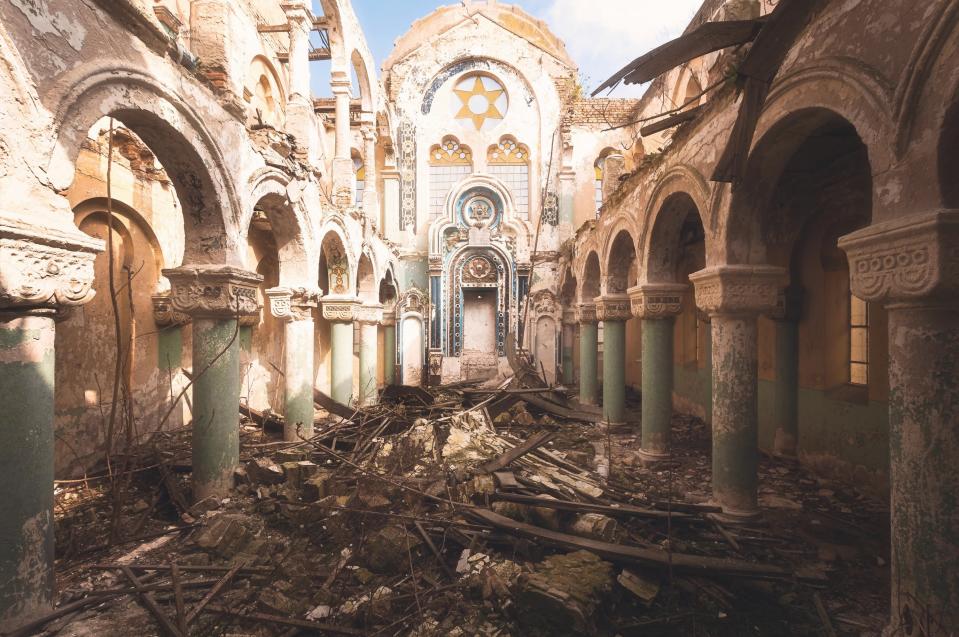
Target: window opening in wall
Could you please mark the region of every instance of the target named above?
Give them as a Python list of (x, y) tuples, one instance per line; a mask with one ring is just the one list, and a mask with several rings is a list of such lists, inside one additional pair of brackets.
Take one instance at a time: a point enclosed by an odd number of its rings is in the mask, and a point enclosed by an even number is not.
[(365, 180), (365, 165), (362, 159), (355, 152), (352, 158), (353, 162), (355, 181), (355, 201), (357, 207), (361, 207), (363, 203), (363, 197), (366, 185)]
[(599, 218), (601, 209), (603, 204), (603, 186), (605, 167), (605, 157), (601, 157), (594, 164), (595, 175), (594, 180), (594, 199), (596, 218)]
[(529, 160), (530, 156), (529, 149), (511, 136), (504, 136), (498, 143), (489, 148), (487, 157), (490, 174), (498, 178), (506, 184), (512, 195), (517, 213), (529, 214)]
[(460, 144), (457, 138), (452, 136), (447, 136), (442, 140), (441, 144), (435, 145), (430, 149), (430, 212), (432, 219), (441, 216), (444, 211), (447, 196), (453, 187), (473, 172), (473, 160), (470, 148)]
[(850, 341), (849, 364), (849, 379), (851, 384), (858, 385), (868, 385), (868, 351), (869, 341), (868, 337), (869, 319), (868, 303), (854, 295), (850, 295)]

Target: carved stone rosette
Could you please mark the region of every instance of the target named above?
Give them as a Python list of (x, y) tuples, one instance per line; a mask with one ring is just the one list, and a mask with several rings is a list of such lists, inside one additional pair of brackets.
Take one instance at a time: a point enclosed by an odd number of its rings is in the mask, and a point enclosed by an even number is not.
[(322, 301), (322, 314), (324, 319), (335, 322), (353, 322), (356, 309), (358, 305), (358, 300), (347, 298), (324, 298)]
[(198, 265), (163, 270), (163, 274), (171, 281), (173, 307), (175, 311), (187, 314), (194, 318), (200, 317), (213, 318), (239, 318), (242, 322), (251, 318), (256, 323), (260, 309), (257, 297), (257, 286), (264, 279), (260, 275), (230, 266)]
[(576, 323), (596, 323), (598, 322), (596, 306), (594, 303), (580, 303), (575, 310)]
[(694, 284), (696, 302), (697, 306), (711, 316), (724, 315), (755, 315), (773, 312), (778, 305), (779, 293), (785, 282), (786, 274), (784, 269), (772, 266), (722, 265), (704, 269), (689, 276), (690, 281)]
[(851, 291), (856, 296), (870, 302), (889, 302), (906, 303), (929, 298), (956, 304), (959, 291), (959, 210), (940, 210), (930, 213), (910, 216), (871, 226), (840, 238), (838, 246), (846, 252), (850, 266)]
[(0, 219), (0, 310), (53, 308), (81, 305), (93, 298), (94, 262), (97, 253), (103, 250), (103, 242), (78, 231), (74, 234), (53, 229), (31, 230)]
[(647, 283), (630, 288), (628, 292), (633, 316), (643, 319), (662, 319), (674, 317), (680, 314), (682, 310), (682, 300), (689, 286), (683, 284), (661, 283)]
[(596, 304), (596, 316), (599, 321), (628, 321), (632, 316), (630, 298), (625, 294), (613, 294), (602, 296)]
[(168, 292), (167, 294), (152, 295), (154, 321), (157, 327), (161, 328), (177, 326), (188, 324), (191, 320), (189, 315), (175, 309), (172, 297)]
[(364, 304), (356, 306), (354, 313), (354, 318), (358, 323), (371, 324), (378, 324), (382, 322), (383, 318), (383, 306), (379, 304)]
[(318, 306), (319, 291), (304, 288), (294, 288), (278, 287), (266, 290), (266, 294), (270, 301), (270, 309), (273, 316), (289, 322), (296, 321), (311, 320), (313, 316), (313, 309)]

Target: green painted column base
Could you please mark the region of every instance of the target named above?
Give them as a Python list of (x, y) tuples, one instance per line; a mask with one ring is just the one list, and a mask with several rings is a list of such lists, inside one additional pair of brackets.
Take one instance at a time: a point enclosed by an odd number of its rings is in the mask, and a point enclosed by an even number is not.
[(360, 344), (359, 361), (360, 373), (359, 396), (358, 401), (361, 406), (369, 406), (377, 403), (378, 391), (376, 374), (377, 368), (377, 325), (372, 323), (361, 323), (359, 327), (360, 331)]
[(580, 382), (579, 401), (585, 405), (596, 405), (598, 394), (597, 366), (598, 354), (598, 323), (591, 322), (580, 324)]
[(331, 397), (336, 401), (344, 405), (351, 405), (353, 398), (353, 322), (335, 321), (331, 323)]
[(604, 324), (603, 390), (603, 415), (605, 423), (609, 425), (620, 425), (625, 423), (625, 352), (626, 348), (625, 337), (625, 321), (607, 320)]
[(642, 403), (641, 448), (638, 454), (645, 461), (658, 461), (668, 457), (671, 423), (673, 412), (672, 400), (673, 382), (673, 318), (644, 319), (642, 329)]
[(193, 317), (193, 371), (195, 378), (193, 389), (193, 481), (194, 499), (199, 500), (209, 497), (224, 498), (233, 486), (233, 473), (239, 461), (239, 415), (238, 411), (240, 384), (240, 344), (236, 318), (215, 318)]
[(395, 325), (391, 324), (384, 327), (384, 381), (387, 386), (396, 384), (396, 329)]
[(54, 591), (54, 528), (53, 505), (54, 455), (54, 409), (55, 329), (52, 311), (38, 311), (31, 315), (0, 314), (0, 395), (5, 401), (0, 417), (0, 471), (4, 492), (0, 502), (0, 632), (10, 631), (50, 611), (53, 605)]

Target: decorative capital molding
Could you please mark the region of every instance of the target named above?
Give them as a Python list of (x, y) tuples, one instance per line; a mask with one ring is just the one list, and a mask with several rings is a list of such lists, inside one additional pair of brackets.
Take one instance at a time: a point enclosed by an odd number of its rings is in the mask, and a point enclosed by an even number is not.
[(632, 318), (631, 306), (629, 297), (625, 294), (608, 294), (600, 297), (596, 305), (596, 315), (598, 320), (603, 321), (626, 321)]
[(597, 323), (599, 319), (597, 317), (596, 305), (593, 303), (581, 303), (576, 307), (575, 314), (576, 322), (581, 323)]
[(72, 233), (50, 228), (39, 229), (26, 227), (19, 222), (0, 218), (0, 309), (56, 308), (84, 304), (93, 298), (94, 264), (96, 254), (103, 251), (104, 243), (79, 231)]
[(852, 294), (869, 302), (910, 303), (923, 300), (956, 302), (959, 291), (959, 210), (951, 209), (904, 217), (888, 222), (873, 225), (840, 238), (838, 246), (846, 252), (850, 266), (850, 283)]
[(175, 311), (187, 314), (194, 318), (200, 317), (229, 318), (258, 317), (260, 309), (257, 297), (257, 288), (264, 278), (260, 275), (230, 266), (210, 265), (198, 265), (163, 270), (163, 274), (171, 281), (173, 307)]
[(396, 315), (395, 311), (391, 310), (390, 311), (384, 310), (381, 323), (384, 327), (396, 326)]
[(322, 314), (324, 319), (335, 322), (353, 322), (355, 314), (355, 309), (358, 305), (358, 301), (353, 298), (325, 298), (321, 300), (322, 304)]
[(682, 312), (683, 298), (689, 286), (684, 284), (660, 283), (647, 283), (630, 288), (628, 292), (633, 316), (643, 319), (662, 319), (675, 317)]
[(578, 323), (577, 316), (575, 309), (567, 308), (563, 309), (562, 316), (562, 323), (566, 325), (574, 325)]
[(188, 324), (191, 320), (189, 315), (175, 309), (172, 297), (169, 292), (166, 294), (158, 294), (152, 296), (154, 318), (155, 325), (162, 328)]
[(360, 323), (371, 324), (378, 324), (382, 322), (384, 314), (383, 306), (379, 304), (364, 304), (355, 306), (354, 315), (354, 320)]
[(313, 320), (313, 309), (317, 307), (320, 294), (318, 290), (309, 290), (305, 288), (296, 288), (279, 287), (266, 290), (266, 295), (269, 299), (271, 314), (275, 317), (290, 322), (294, 321)]
[(689, 276), (690, 281), (695, 285), (696, 305), (711, 316), (732, 314), (755, 315), (772, 312), (776, 308), (779, 297), (779, 291), (785, 283), (786, 275), (784, 268), (768, 266), (731, 265), (722, 265), (704, 269)]

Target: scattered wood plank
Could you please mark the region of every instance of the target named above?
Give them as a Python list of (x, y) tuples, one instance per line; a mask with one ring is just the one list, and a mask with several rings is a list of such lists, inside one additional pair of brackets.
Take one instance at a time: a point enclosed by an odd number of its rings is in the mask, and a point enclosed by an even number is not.
[(348, 420), (355, 418), (358, 412), (351, 408), (336, 401), (331, 397), (315, 388), (314, 389), (314, 403), (332, 414)]
[(674, 521), (682, 521), (696, 518), (688, 514), (677, 512), (671, 513), (655, 509), (647, 509), (629, 505), (609, 506), (534, 496), (497, 492), (492, 499), (533, 506), (580, 513), (597, 513), (613, 517), (634, 517), (666, 520), (669, 516)]
[(827, 637), (837, 637), (837, 635), (821, 597), (818, 592), (814, 592), (813, 597), (817, 612)]
[(641, 84), (647, 82), (680, 65), (717, 50), (750, 42), (757, 38), (765, 22), (764, 17), (754, 20), (709, 22), (694, 30), (664, 44), (635, 59), (600, 85), (592, 94), (594, 96), (622, 81), (628, 84)]
[(425, 542), (430, 550), (434, 555), (444, 572), (451, 581), (455, 582), (457, 578), (456, 574), (449, 566), (427, 532), (419, 521), (415, 521), (414, 525), (418, 532)]
[(180, 578), (180, 571), (177, 562), (174, 560), (171, 564), (171, 576), (174, 593), (174, 598), (176, 617), (176, 623), (178, 628), (184, 635), (188, 635), (188, 625), (186, 621), (185, 605), (183, 595), (183, 589)]
[(389, 401), (400, 401), (410, 399), (418, 401), (427, 406), (435, 404), (435, 397), (428, 391), (419, 386), (397, 385), (389, 385), (382, 392), (381, 399)]
[[(131, 563), (126, 565), (116, 564), (95, 564), (88, 567), (97, 570), (115, 570), (123, 568), (125, 566), (134, 570), (157, 571), (170, 571), (172, 565)], [(234, 567), (226, 566), (177, 565), (180, 572), (229, 572)], [(251, 567), (243, 566), (238, 573), (242, 574), (268, 574), (274, 572), (275, 569), (268, 567)]]
[(136, 589), (139, 597), (147, 609), (154, 617), (165, 632), (174, 637), (186, 637), (162, 610), (157, 603), (152, 593), (143, 589), (144, 586), (129, 566), (124, 565), (119, 568)]
[(267, 414), (261, 411), (255, 409), (247, 405), (240, 403), (239, 408), (239, 413), (248, 418), (257, 425), (261, 426), (270, 431), (283, 431), (284, 419), (276, 414)]
[(486, 463), (477, 469), (481, 473), (493, 473), (505, 468), (512, 462), (541, 446), (556, 436), (556, 432), (540, 432), (535, 434), (524, 443), (507, 451), (498, 457)]
[(764, 579), (790, 579), (794, 577), (792, 571), (775, 566), (751, 563), (745, 561), (706, 557), (616, 544), (576, 536), (550, 530), (516, 521), (483, 508), (476, 507), (463, 512), (484, 523), (516, 536), (539, 541), (549, 545), (569, 550), (586, 550), (614, 563), (635, 564), (653, 568), (664, 569), (672, 568), (675, 572), (690, 573), (702, 575), (722, 575)]
[(644, 137), (678, 126), (686, 122), (696, 119), (705, 109), (705, 105), (701, 105), (670, 116), (656, 122), (640, 128), (640, 135)]
[(244, 562), (241, 561), (228, 571), (211, 589), (191, 610), (184, 620), (188, 627), (209, 603), (222, 591), (233, 578), (244, 566)]
[(327, 623), (291, 618), (262, 613), (238, 611), (219, 606), (212, 605), (207, 608), (211, 612), (260, 622), (264, 622), (296, 627), (316, 631), (320, 633), (327, 633), (362, 636), (369, 634), (364, 631), (344, 626), (339, 626)]

